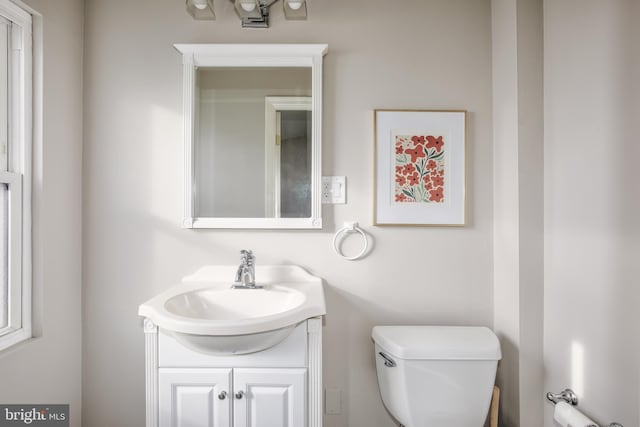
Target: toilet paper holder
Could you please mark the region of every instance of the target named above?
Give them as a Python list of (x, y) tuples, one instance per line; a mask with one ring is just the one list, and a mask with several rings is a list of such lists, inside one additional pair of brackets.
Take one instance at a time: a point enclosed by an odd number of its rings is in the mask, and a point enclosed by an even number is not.
[(576, 406), (578, 405), (578, 398), (574, 391), (568, 388), (559, 393), (554, 393), (548, 392), (546, 395), (547, 400), (555, 404), (556, 404), (560, 401), (564, 401), (569, 404)]
[[(554, 393), (548, 392), (546, 395), (547, 400), (548, 400), (556, 405), (559, 401), (563, 401), (573, 406), (578, 406), (578, 398), (574, 391), (569, 388), (567, 388), (559, 393)], [(607, 427), (624, 427), (623, 425), (616, 422), (610, 424), (608, 424)], [(584, 427), (600, 427), (593, 424)]]

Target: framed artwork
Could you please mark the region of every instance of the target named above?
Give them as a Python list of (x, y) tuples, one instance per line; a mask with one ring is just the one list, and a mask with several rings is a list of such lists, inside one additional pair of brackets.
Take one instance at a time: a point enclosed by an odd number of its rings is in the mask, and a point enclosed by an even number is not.
[(375, 153), (374, 158), (374, 225), (437, 226), (463, 226), (465, 222), (465, 167), (466, 111), (394, 110), (374, 110)]

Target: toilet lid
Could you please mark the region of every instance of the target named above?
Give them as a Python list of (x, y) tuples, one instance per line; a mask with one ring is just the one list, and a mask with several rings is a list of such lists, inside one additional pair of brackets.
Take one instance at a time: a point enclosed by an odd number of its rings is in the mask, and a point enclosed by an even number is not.
[(375, 326), (372, 331), (372, 337), (379, 346), (389, 353), (401, 359), (463, 360), (501, 360), (500, 344), (496, 335), (487, 327), (435, 326)]

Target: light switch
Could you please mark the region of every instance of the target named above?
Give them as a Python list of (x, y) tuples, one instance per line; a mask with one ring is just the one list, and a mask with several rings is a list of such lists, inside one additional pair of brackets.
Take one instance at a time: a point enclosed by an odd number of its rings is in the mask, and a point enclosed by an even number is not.
[(346, 176), (322, 176), (322, 204), (346, 204)]

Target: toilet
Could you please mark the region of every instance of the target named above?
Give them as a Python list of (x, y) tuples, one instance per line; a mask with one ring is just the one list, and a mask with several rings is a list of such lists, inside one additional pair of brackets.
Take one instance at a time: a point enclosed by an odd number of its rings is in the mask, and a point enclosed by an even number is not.
[(484, 425), (490, 404), (498, 361), (502, 358), (498, 337), (487, 327), (433, 326), (375, 326), (372, 331), (372, 337), (375, 343), (376, 366), (379, 388), (384, 405), (394, 418), (405, 427), (480, 427)]

